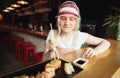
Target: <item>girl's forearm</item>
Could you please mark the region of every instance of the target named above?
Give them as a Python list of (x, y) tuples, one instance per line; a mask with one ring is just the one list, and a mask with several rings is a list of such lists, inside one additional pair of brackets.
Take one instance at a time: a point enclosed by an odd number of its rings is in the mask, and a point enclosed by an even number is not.
[(108, 49), (110, 45), (110, 42), (106, 40), (103, 40), (98, 46), (93, 49), (95, 49), (97, 53), (101, 53)]

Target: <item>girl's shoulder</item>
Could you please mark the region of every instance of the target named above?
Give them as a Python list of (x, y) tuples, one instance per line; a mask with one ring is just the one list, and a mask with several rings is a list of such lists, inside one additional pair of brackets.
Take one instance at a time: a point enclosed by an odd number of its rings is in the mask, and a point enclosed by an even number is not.
[(74, 37), (77, 38), (82, 39), (83, 38), (87, 38), (88, 37), (88, 33), (79, 31), (74, 31), (73, 34), (74, 32)]
[(50, 30), (49, 33), (49, 35), (53, 34), (57, 34), (58, 32), (58, 30)]
[(58, 31), (56, 30), (50, 30), (47, 37), (46, 41), (50, 40), (52, 38), (58, 39), (57, 38), (58, 33), (57, 35)]
[(82, 33), (79, 31), (73, 31), (73, 35), (76, 35), (78, 36)]
[(87, 36), (89, 34), (85, 32), (78, 31), (78, 35), (82, 36), (80, 35), (84, 36)]
[(59, 33), (58, 35), (59, 31), (57, 30), (53, 30), (54, 32), (54, 37), (57, 41), (58, 37)]

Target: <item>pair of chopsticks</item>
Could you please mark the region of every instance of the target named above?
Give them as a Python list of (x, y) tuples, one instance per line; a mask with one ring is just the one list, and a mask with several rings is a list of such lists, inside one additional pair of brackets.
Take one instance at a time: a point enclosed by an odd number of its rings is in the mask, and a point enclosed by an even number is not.
[[(54, 41), (54, 32), (52, 27), (52, 23), (50, 23), (51, 32), (52, 34), (51, 41)], [(54, 47), (53, 49), (55, 53), (54, 58), (55, 60), (56, 56), (58, 60), (59, 58), (57, 51), (57, 47)]]

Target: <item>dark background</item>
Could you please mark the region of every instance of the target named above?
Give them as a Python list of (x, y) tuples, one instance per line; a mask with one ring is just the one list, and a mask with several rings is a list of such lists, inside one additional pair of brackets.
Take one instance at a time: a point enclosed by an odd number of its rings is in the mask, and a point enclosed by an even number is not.
[[(120, 0), (78, 0), (76, 1), (74, 0), (78, 6), (80, 10), (82, 20), (81, 21), (82, 24), (95, 24), (95, 28), (94, 33), (93, 35), (104, 38), (106, 38), (106, 30), (107, 28), (102, 26), (104, 18), (106, 18), (106, 16), (110, 14), (110, 10), (111, 6), (113, 6), (119, 8), (120, 8)], [(63, 2), (67, 0), (58, 0), (57, 2), (59, 3), (56, 3), (59, 8), (59, 5)], [(53, 13), (54, 15), (55, 13), (55, 8)], [(54, 20), (53, 18), (52, 20)]]
[[(95, 26), (94, 35), (96, 36), (105, 38), (106, 36), (106, 28), (102, 26), (103, 20), (106, 16), (110, 14), (110, 7), (112, 6), (116, 6), (114, 7), (120, 8), (120, 0), (73, 0), (71, 1), (75, 1), (78, 6), (80, 10), (82, 21), (81, 23), (84, 24), (94, 24)], [(13, 15), (15, 19), (15, 23), (23, 22), (26, 25), (31, 22), (31, 18), (32, 20), (36, 20), (37, 21), (33, 23), (35, 24), (40, 23), (42, 19), (41, 20), (41, 16), (44, 16), (40, 13), (41, 14), (36, 14), (29, 16), (31, 15), (20, 16), (22, 17), (17, 16), (17, 14), (13, 12), (9, 13), (3, 13), (3, 22), (11, 23)], [(57, 13), (58, 9), (58, 8), (61, 4), (63, 2), (67, 0), (54, 0), (55, 2), (55, 7), (53, 7), (51, 12), (50, 12), (48, 17), (49, 21), (47, 23), (49, 24), (51, 22), (53, 23), (54, 27), (56, 27), (55, 24), (56, 26), (55, 17)], [(2, 7), (3, 9), (3, 4), (5, 7), (4, 3), (9, 3), (7, 2), (11, 0), (1, 0), (0, 3), (0, 8)], [(32, 3), (29, 4), (29, 6), (37, 0), (27, 0)]]

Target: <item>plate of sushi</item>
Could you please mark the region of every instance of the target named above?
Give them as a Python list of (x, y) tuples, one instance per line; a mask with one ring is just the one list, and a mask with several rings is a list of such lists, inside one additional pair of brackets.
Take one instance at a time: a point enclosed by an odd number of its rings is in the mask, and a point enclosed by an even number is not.
[(20, 69), (14, 72), (12, 72), (1, 77), (4, 78), (71, 78), (77, 74), (78, 73), (82, 71), (83, 69), (76, 66), (61, 59), (53, 59), (42, 63), (36, 64), (26, 68)]

